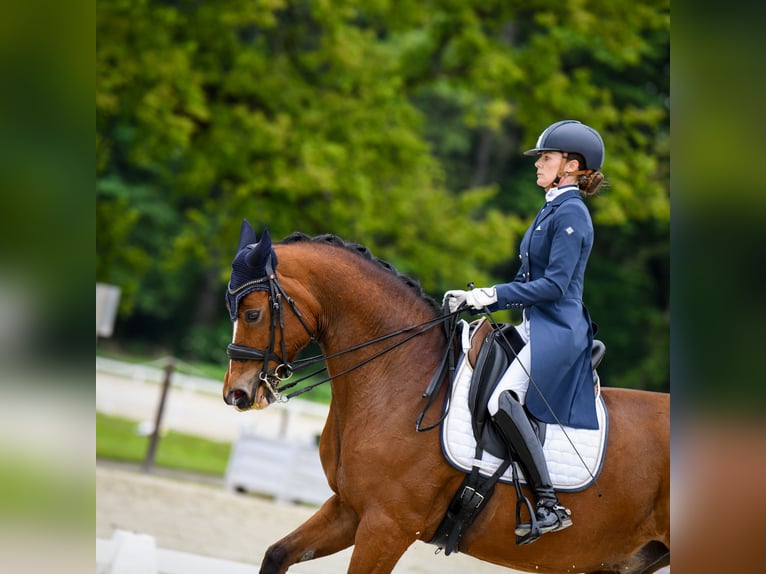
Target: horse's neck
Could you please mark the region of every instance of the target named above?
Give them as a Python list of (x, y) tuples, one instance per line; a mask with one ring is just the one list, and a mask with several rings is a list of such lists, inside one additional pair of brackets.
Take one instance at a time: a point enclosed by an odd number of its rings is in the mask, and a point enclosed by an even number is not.
[[(340, 277), (332, 278), (331, 273), (327, 280), (325, 300), (323, 304), (324, 324), (320, 339), (324, 354), (330, 355), (434, 318), (435, 314), (430, 305), (422, 300), (396, 277), (364, 280), (360, 278), (342, 281)], [(443, 345), (443, 330), (437, 325), (426, 332), (386, 352), (363, 366), (333, 380), (333, 399), (342, 418), (368, 415), (362, 413), (380, 412), (381, 402), (389, 409), (399, 406), (401, 401), (415, 403), (419, 400), (438, 361), (438, 354)], [(378, 343), (328, 360), (328, 372), (332, 376), (352, 368), (378, 352), (394, 346), (409, 334), (400, 334)]]
[(418, 364), (417, 349), (434, 346), (434, 341), (440, 338), (440, 330), (438, 324), (427, 332), (416, 336), (405, 342), (401, 342), (412, 335), (414, 331), (401, 331), (433, 319), (432, 315), (425, 313), (404, 313), (392, 306), (382, 306), (378, 304), (370, 304), (370, 299), (365, 298), (367, 304), (357, 304), (346, 305), (328, 318), (328, 323), (322, 334), (320, 342), (326, 355), (332, 355), (361, 344), (391, 335), (390, 337), (360, 349), (346, 353), (328, 361), (332, 371), (337, 373), (354, 366), (378, 353), (382, 354), (370, 360), (365, 366), (358, 369), (359, 376), (370, 376), (401, 369), (405, 364)]
[(317, 281), (321, 281), (319, 298), (322, 310), (322, 325), (321, 342), (329, 354), (434, 318), (435, 312), (428, 303), (419, 296), (399, 278), (352, 253), (341, 251), (340, 255), (347, 264), (334, 266), (326, 270), (320, 278), (312, 277)]

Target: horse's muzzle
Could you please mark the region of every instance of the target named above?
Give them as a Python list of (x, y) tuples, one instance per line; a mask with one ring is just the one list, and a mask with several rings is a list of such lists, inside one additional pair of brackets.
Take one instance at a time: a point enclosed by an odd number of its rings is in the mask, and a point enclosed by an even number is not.
[(242, 387), (233, 389), (226, 395), (225, 400), (226, 403), (233, 406), (240, 411), (245, 411), (253, 409), (259, 410), (267, 407), (272, 402), (271, 395), (264, 383), (259, 383), (252, 394)]
[(254, 398), (244, 390), (240, 389), (234, 389), (228, 393), (228, 394), (225, 398), (225, 402), (241, 411), (249, 410), (253, 406)]

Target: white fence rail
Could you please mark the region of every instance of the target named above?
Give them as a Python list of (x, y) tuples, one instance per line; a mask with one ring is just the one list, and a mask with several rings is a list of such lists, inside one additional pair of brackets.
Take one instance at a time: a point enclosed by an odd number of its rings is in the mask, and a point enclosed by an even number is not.
[(226, 489), (240, 491), (255, 492), (270, 495), (280, 502), (299, 502), (320, 505), (332, 495), (320, 462), (317, 445), (267, 438), (243, 430), (238, 439), (233, 445), (225, 476)]

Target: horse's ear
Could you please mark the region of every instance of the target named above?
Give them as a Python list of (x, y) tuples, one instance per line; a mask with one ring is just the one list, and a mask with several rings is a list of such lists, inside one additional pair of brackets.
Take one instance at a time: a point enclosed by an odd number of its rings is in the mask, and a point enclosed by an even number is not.
[(247, 254), (246, 259), (248, 266), (253, 267), (264, 267), (268, 257), (270, 257), (272, 253), (272, 243), (268, 229), (264, 229), (260, 239), (252, 250)]
[(256, 235), (252, 227), (246, 219), (244, 219), (241, 228), (238, 249), (239, 250), (243, 249), (245, 246), (256, 243), (257, 240)]

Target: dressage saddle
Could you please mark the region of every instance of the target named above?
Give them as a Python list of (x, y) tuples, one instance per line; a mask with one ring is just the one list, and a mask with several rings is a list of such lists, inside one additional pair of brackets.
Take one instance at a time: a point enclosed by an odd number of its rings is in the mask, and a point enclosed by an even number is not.
[[(445, 551), (446, 555), (459, 551), (460, 540), (491, 497), (498, 479), (512, 463), (507, 458), (508, 453), (506, 444), (493, 424), (487, 424), (491, 419), (487, 406), (490, 397), (505, 371), (525, 343), (512, 324), (498, 324), (494, 326), (483, 318), (469, 325), (471, 342), (467, 358), (473, 370), (469, 391), (469, 407), (472, 417), (472, 428), (477, 445), (476, 459), (481, 457), (481, 451), (485, 450), (504, 461), (490, 478), (480, 477), (477, 465), (466, 476), (451, 501), (444, 517), (432, 539), (427, 542)], [(592, 354), (595, 385), (599, 384), (595, 371), (605, 353), (605, 343), (594, 339)], [(514, 470), (514, 482), (516, 486), (518, 499), (516, 511), (517, 524), (520, 520), (520, 509), (525, 503), (530, 516), (535, 512), (528, 500), (522, 496), (517, 477)], [(546, 424), (529, 415), (530, 421), (542, 444), (545, 438)], [(517, 543), (524, 543), (524, 537), (517, 537)]]
[[(512, 324), (499, 324), (495, 327), (483, 317), (470, 326), (472, 330), (471, 343), (467, 358), (473, 369), (468, 398), (474, 437), (484, 450), (501, 459), (507, 457), (507, 447), (495, 425), (487, 424), (491, 418), (487, 407), (489, 399), (503, 375), (525, 343)], [(594, 371), (594, 380), (598, 381), (596, 370), (604, 356), (606, 348), (602, 341), (594, 339), (592, 351), (592, 367)], [(545, 443), (546, 424), (530, 415), (529, 418), (541, 444)]]

